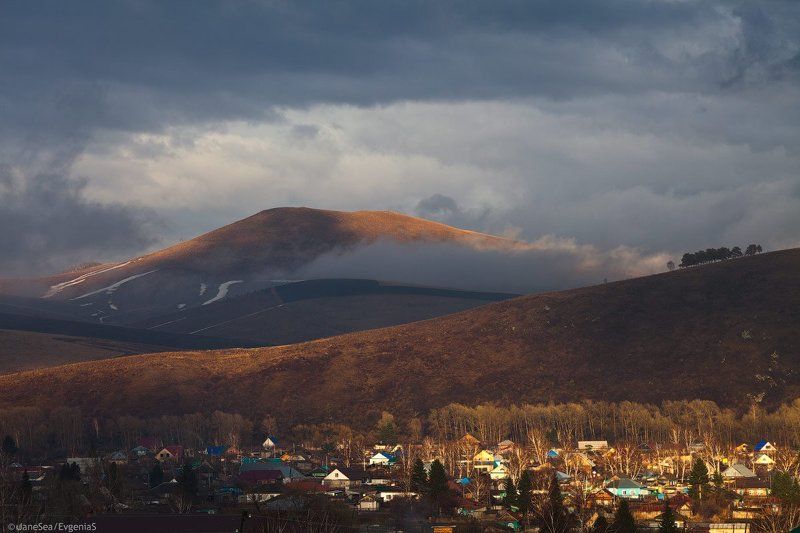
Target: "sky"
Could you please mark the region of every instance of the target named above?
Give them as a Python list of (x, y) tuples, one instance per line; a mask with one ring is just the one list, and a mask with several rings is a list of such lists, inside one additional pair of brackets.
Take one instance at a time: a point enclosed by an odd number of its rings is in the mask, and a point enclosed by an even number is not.
[(171, 1), (51, 2), (8, 0), (0, 3), (0, 228), (0, 275), (23, 275), (53, 271), (79, 263), (123, 258), (185, 239), (273, 206), (305, 206), (340, 210), (391, 209), (467, 228), (575, 251), (583, 265), (590, 258), (600, 277), (614, 261), (635, 265), (625, 276), (662, 269), (664, 260), (700, 248), (760, 243), (768, 250), (800, 245), (800, 2), (655, 0), (453, 1)]

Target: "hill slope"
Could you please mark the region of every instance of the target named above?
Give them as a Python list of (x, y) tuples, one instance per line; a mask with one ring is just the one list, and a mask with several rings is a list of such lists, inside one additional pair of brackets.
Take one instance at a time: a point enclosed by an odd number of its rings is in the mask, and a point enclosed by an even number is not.
[(220, 409), (258, 416), (268, 412), (285, 419), (310, 421), (325, 419), (360, 421), (368, 409), (387, 409), (396, 413), (418, 413), (449, 402), (513, 401), (630, 400), (655, 402), (675, 398), (707, 398), (729, 405), (745, 405), (749, 395), (765, 394), (765, 404), (800, 395), (800, 376), (794, 371), (800, 363), (800, 250), (795, 249), (680, 271), (569, 291), (523, 297), (432, 320), (283, 347), (211, 352), (190, 352), (126, 357), (95, 363), (85, 363), (0, 377), (0, 407), (15, 405), (78, 405), (87, 412), (110, 414), (131, 413), (149, 416)]
[(264, 211), (242, 220), (157, 252), (117, 264), (98, 265), (45, 278), (22, 280), (0, 280), (0, 294), (70, 301), (76, 305), (81, 318), (119, 324), (130, 324), (181, 309), (212, 303), (237, 294), (242, 294), (274, 285), (276, 280), (291, 278), (298, 269), (325, 254), (346, 254), (358, 247), (384, 241), (403, 244), (420, 243), (453, 245), (479, 249), (511, 250), (518, 245), (514, 241), (455, 228), (442, 224), (397, 213), (380, 211), (339, 212), (300, 208), (278, 208)]
[(290, 283), (222, 300), (206, 306), (200, 306), (157, 317), (135, 324), (138, 328), (252, 340), (271, 345), (295, 343), (352, 332), (413, 322), (462, 311), (492, 302), (506, 300), (516, 296), (511, 294), (454, 290), (386, 283), (372, 280), (344, 279), (326, 279)]
[(107, 339), (91, 338), (69, 335), (0, 329), (0, 374), (99, 359), (105, 359), (125, 355), (159, 352), (169, 349), (169, 346), (127, 342)]

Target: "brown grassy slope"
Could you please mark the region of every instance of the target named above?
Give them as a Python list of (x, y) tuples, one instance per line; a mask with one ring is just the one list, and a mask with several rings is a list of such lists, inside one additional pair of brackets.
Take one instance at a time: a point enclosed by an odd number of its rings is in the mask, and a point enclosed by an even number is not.
[[(743, 405), (748, 395), (767, 391), (766, 403), (800, 395), (800, 376), (794, 371), (800, 362), (800, 250), (794, 249), (676, 272), (569, 291), (523, 297), (432, 320), (295, 345), (266, 349), (175, 353), (128, 357), (0, 377), (0, 407), (16, 405), (78, 405), (89, 413), (154, 415), (222, 409), (260, 417), (265, 411), (289, 420), (360, 420), (371, 409), (387, 409), (396, 413), (421, 412), (452, 401), (471, 403), (490, 401), (539, 402), (590, 399), (658, 402), (665, 399), (709, 398), (727, 405)], [(778, 352), (777, 363), (772, 363), (771, 353)]]
[(84, 361), (110, 358), (118, 356), (162, 351), (166, 348), (151, 345), (46, 333), (5, 330), (0, 330), (0, 373), (7, 373)]
[[(56, 298), (73, 297), (104, 286), (133, 274), (158, 269), (174, 268), (216, 276), (240, 276), (249, 272), (276, 271), (296, 268), (327, 252), (347, 249), (363, 244), (369, 244), (382, 239), (401, 243), (424, 242), (458, 244), (480, 249), (512, 249), (517, 243), (504, 238), (463, 230), (435, 222), (389, 211), (368, 211), (346, 212), (301, 208), (277, 208), (267, 210), (197, 237), (142, 257), (121, 268), (89, 277), (82, 283), (59, 293)], [(112, 265), (99, 265), (87, 269), (30, 280), (0, 280), (0, 294), (41, 295), (52, 285), (73, 279), (80, 275), (108, 268)]]

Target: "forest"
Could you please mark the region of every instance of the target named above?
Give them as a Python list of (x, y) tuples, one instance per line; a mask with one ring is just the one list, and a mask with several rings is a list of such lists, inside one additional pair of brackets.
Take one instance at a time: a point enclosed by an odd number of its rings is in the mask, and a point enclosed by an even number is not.
[(357, 456), (359, 448), (371, 446), (374, 442), (397, 443), (419, 443), (425, 440), (443, 442), (457, 439), (469, 432), (488, 445), (506, 439), (527, 443), (533, 438), (545, 441), (548, 446), (569, 446), (580, 440), (604, 439), (613, 442), (684, 448), (694, 443), (712, 441), (722, 447), (732, 447), (744, 442), (752, 443), (764, 438), (795, 448), (800, 447), (800, 398), (768, 412), (755, 402), (745, 413), (721, 407), (710, 400), (666, 401), (659, 405), (623, 401), (619, 403), (592, 401), (557, 404), (532, 404), (514, 405), (484, 404), (473, 406), (450, 404), (422, 416), (400, 419), (387, 412), (365, 411), (365, 430), (332, 421), (320, 424), (294, 424), (283, 422), (268, 410), (256, 421), (237, 414), (218, 411), (208, 414), (198, 413), (148, 418), (125, 416), (106, 418), (85, 415), (77, 408), (64, 407), (48, 412), (26, 406), (0, 410), (0, 435), (11, 435), (28, 461), (45, 460), (66, 456), (91, 455), (101, 450), (132, 449), (141, 437), (157, 437), (167, 444), (177, 444), (196, 449), (210, 445), (223, 444), (237, 447), (259, 445), (265, 435), (276, 435), (284, 441), (311, 447), (327, 447), (351, 450)]
[(715, 262), (755, 255), (763, 251), (762, 246), (758, 244), (749, 244), (744, 251), (738, 246), (731, 248), (724, 247), (716, 248), (710, 248), (692, 253), (685, 253), (682, 257), (679, 267), (683, 268)]

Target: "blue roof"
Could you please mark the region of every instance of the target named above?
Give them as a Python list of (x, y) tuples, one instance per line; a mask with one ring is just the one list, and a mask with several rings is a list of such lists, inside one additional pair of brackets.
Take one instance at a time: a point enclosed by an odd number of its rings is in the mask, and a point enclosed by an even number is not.
[(760, 440), (755, 446), (754, 449), (757, 451), (761, 450), (767, 443), (768, 445), (768, 441), (764, 440)]
[(223, 445), (218, 446), (207, 446), (206, 451), (207, 455), (212, 456), (222, 456), (227, 451), (228, 447)]

